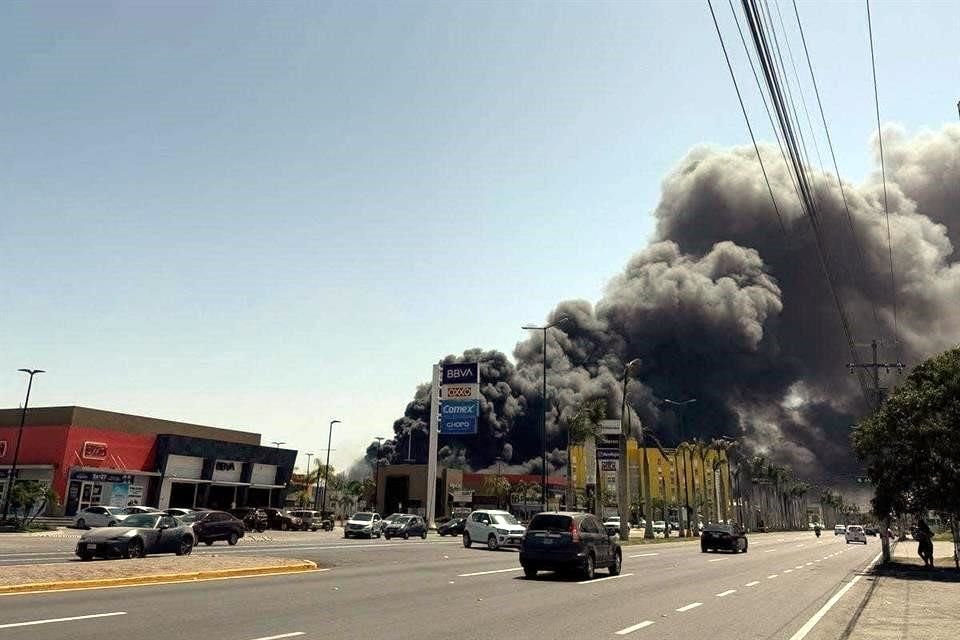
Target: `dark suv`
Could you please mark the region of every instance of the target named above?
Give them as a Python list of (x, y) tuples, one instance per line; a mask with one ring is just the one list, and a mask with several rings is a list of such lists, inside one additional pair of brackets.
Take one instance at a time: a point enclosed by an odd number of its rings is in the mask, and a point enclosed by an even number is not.
[(291, 530), (307, 530), (303, 523), (302, 519), (292, 515), (287, 511), (275, 508), (266, 508), (262, 510), (266, 513), (268, 520), (268, 526), (273, 529), (278, 529), (282, 531)]
[(267, 529), (268, 523), (267, 515), (263, 510), (250, 507), (231, 509), (227, 512), (242, 521), (247, 531), (252, 531), (263, 532)]
[(199, 511), (182, 516), (179, 521), (192, 526), (196, 541), (211, 545), (216, 541), (223, 540), (232, 546), (237, 544), (238, 540), (244, 536), (245, 526), (238, 518), (228, 513), (220, 511)]
[(592, 514), (568, 512), (550, 512), (536, 514), (531, 521), (521, 544), (519, 558), (526, 577), (534, 578), (539, 570), (567, 571), (576, 570), (587, 580), (594, 578), (596, 567), (606, 567), (611, 575), (619, 575), (623, 557), (620, 545), (607, 534), (601, 521)]

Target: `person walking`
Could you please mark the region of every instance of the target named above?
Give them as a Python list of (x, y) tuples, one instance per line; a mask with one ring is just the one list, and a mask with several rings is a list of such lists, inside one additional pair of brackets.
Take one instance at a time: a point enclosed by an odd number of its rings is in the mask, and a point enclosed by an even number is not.
[(917, 526), (918, 554), (924, 562), (924, 567), (933, 568), (933, 534), (925, 520), (921, 518), (918, 522)]

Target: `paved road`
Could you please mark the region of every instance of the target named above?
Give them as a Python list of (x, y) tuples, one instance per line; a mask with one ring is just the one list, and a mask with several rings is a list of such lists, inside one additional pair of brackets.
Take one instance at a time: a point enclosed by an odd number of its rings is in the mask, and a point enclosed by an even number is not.
[[(232, 548), (214, 546), (217, 553), (261, 552), (309, 558), (333, 566), (327, 571), (296, 575), (89, 591), (0, 597), (0, 638), (99, 640), (106, 636), (141, 637), (143, 624), (156, 624), (172, 637), (188, 640), (260, 640), (281, 637), (327, 638), (338, 637), (442, 639), (508, 637), (583, 637), (683, 639), (706, 637), (713, 639), (781, 638), (791, 640), (836, 592), (857, 575), (879, 552), (879, 542), (850, 546), (830, 535), (817, 540), (811, 533), (753, 535), (748, 555), (701, 554), (696, 544), (682, 543), (624, 547), (623, 576), (584, 583), (543, 573), (537, 580), (523, 579), (514, 550), (464, 549), (458, 540), (431, 537), (428, 541), (342, 541), (333, 538), (262, 543)], [(828, 616), (806, 639), (836, 638), (837, 622)], [(39, 621), (93, 615), (106, 617), (31, 624)]]

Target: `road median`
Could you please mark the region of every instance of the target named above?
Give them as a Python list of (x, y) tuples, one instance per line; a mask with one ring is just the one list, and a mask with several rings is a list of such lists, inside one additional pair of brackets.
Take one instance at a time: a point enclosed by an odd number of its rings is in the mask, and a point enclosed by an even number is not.
[(113, 560), (52, 564), (5, 566), (0, 581), (0, 595), (58, 590), (76, 590), (169, 583), (293, 573), (318, 570), (317, 564), (306, 560), (272, 557), (231, 557), (212, 555), (210, 556), (161, 557), (127, 560)]

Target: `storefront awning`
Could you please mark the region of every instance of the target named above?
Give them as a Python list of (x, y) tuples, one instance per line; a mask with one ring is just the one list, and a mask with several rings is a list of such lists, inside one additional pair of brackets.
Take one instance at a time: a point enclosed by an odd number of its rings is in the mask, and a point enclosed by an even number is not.
[(71, 473), (76, 472), (108, 473), (113, 474), (143, 476), (152, 476), (157, 477), (162, 475), (158, 472), (141, 470), (112, 468), (104, 467), (75, 466), (71, 468)]
[(285, 488), (284, 485), (268, 484), (249, 484), (250, 488), (255, 489), (281, 489)]

